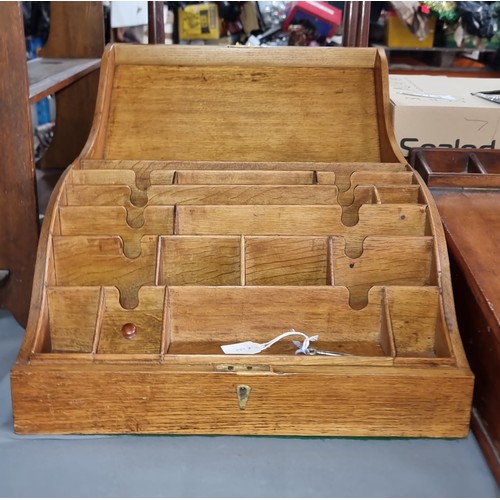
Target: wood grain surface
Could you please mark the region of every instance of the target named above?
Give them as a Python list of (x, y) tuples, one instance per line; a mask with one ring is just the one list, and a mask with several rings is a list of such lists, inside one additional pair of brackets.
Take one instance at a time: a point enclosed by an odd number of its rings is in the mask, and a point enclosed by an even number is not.
[[(159, 368), (135, 366), (62, 366), (19, 367), (12, 375), (14, 398), (15, 431), (22, 434), (44, 431), (49, 434), (83, 433), (124, 434), (235, 434), (340, 436), (466, 437), (468, 430), (472, 385), (469, 372), (455, 369), (434, 370), (413, 368), (405, 369), (366, 367), (337, 367), (334, 373), (322, 375), (318, 369), (314, 374), (265, 374), (169, 372)], [(240, 411), (236, 391), (239, 384), (249, 385), (252, 390), (246, 410)]]
[[(299, 49), (269, 50), (114, 46), (106, 50), (93, 129), (82, 154), (62, 180), (52, 200), (42, 234), (30, 320), (21, 352), (12, 372), (15, 430), (21, 433), (152, 433), (463, 437), (467, 434), (473, 381), (458, 337), (443, 230), (427, 188), (398, 152), (389, 120), (386, 63), (382, 53), (371, 48), (358, 51)], [(298, 355), (290, 338), (255, 356), (224, 355), (220, 345), (244, 341), (265, 342), (291, 329), (319, 337), (313, 347), (350, 354), (338, 357)], [(252, 388), (244, 410), (237, 392), (240, 384)]]

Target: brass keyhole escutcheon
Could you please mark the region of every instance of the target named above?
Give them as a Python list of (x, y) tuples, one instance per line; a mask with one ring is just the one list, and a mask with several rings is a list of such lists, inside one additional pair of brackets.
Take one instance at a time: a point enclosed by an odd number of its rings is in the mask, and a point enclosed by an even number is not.
[(245, 410), (250, 394), (251, 390), (251, 387), (246, 385), (238, 385), (236, 388), (237, 395), (239, 403), (239, 406), (240, 410)]

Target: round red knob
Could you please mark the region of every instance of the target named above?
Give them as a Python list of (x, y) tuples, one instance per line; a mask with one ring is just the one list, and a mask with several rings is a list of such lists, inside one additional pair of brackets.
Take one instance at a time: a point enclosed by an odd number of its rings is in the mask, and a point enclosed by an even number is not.
[(133, 323), (127, 323), (122, 326), (121, 331), (121, 332), (124, 337), (125, 338), (129, 340), (135, 337), (137, 332), (136, 327)]

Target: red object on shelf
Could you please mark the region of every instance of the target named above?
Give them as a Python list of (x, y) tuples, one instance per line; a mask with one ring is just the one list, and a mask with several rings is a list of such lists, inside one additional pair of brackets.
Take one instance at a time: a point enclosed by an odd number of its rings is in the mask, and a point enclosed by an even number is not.
[(342, 11), (330, 5), (326, 2), (318, 1), (302, 1), (298, 2), (291, 2), (288, 14), (283, 24), (283, 31), (286, 31), (290, 25), (300, 24), (307, 20), (314, 25), (319, 36), (330, 37), (334, 35), (342, 22)]

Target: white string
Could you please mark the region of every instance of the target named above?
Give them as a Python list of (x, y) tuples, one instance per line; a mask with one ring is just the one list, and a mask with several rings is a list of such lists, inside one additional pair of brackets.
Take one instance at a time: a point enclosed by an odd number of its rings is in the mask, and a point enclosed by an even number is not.
[(294, 340), (293, 342), (298, 348), (294, 354), (309, 354), (309, 343), (318, 340), (318, 335), (313, 336), (309, 336), (301, 332), (296, 331), (292, 329), (291, 331), (285, 332), (279, 335), (273, 339), (265, 343), (260, 344), (252, 342), (244, 342), (223, 346), (221, 346), (223, 351), (227, 354), (256, 354), (267, 349), (284, 338), (291, 336), (296, 336), (298, 335), (304, 337), (303, 341)]

